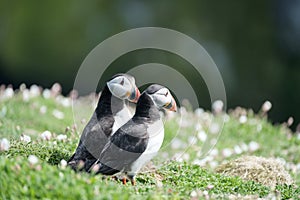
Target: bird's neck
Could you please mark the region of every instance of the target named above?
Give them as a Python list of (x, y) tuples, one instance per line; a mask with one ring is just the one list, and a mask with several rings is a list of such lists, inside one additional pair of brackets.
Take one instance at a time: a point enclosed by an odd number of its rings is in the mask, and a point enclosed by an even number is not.
[(135, 118), (144, 118), (148, 120), (149, 121), (155, 121), (161, 118), (160, 117), (159, 111), (155, 105), (154, 104), (153, 100), (145, 93), (141, 95), (139, 99), (136, 107), (136, 111), (134, 117)]
[(112, 116), (118, 112), (123, 108), (125, 103), (124, 100), (118, 98), (112, 95), (107, 86), (107, 84), (102, 91), (101, 94), (101, 95), (99, 100), (95, 111), (98, 119), (99, 119), (105, 116)]

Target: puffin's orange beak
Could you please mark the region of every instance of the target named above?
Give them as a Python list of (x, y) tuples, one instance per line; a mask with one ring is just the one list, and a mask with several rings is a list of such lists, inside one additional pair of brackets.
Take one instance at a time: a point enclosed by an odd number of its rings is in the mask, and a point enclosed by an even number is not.
[(172, 111), (176, 112), (177, 111), (177, 107), (175, 99), (174, 100), (173, 96), (171, 102), (166, 104), (164, 107), (169, 110)]
[(172, 100), (171, 105), (172, 105), (170, 109), (168, 110), (175, 112), (177, 111), (177, 105), (175, 100), (172, 96)]
[(135, 92), (133, 99), (131, 101), (135, 103), (137, 103), (138, 100), (141, 94), (140, 93), (139, 89), (136, 87), (135, 90), (134, 94)]

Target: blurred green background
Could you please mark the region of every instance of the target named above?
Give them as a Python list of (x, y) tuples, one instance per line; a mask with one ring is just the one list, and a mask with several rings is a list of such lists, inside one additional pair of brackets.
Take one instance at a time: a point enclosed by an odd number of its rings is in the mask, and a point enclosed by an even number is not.
[[(295, 119), (294, 128), (300, 122), (300, 111), (299, 106), (300, 98), (300, 0), (285, 0), (266, 1), (259, 0), (247, 1), (210, 1), (206, 0), (184, 1), (175, 0), (159, 1), (124, 1), (120, 0), (108, 1), (53, 0), (41, 1), (10, 1), (0, 0), (0, 84), (12, 84), (16, 89), (23, 82), (29, 85), (35, 83), (45, 87), (50, 87), (55, 81), (63, 84), (63, 91), (66, 95), (72, 88), (77, 71), (86, 55), (100, 42), (113, 35), (131, 28), (150, 26), (164, 27), (176, 30), (188, 35), (198, 41), (205, 48), (215, 61), (224, 79), (227, 95), (229, 108), (237, 106), (250, 107), (257, 111), (265, 100), (270, 100), (273, 105), (270, 115), (273, 122), (284, 122), (292, 115)], [(210, 109), (210, 104), (205, 84), (190, 72), (188, 64), (171, 53), (152, 50), (140, 50), (121, 57), (111, 65), (115, 65), (109, 73), (121, 72), (135, 65), (151, 62), (157, 62), (183, 69), (187, 69), (185, 74), (199, 81), (199, 91), (203, 96), (202, 107)]]

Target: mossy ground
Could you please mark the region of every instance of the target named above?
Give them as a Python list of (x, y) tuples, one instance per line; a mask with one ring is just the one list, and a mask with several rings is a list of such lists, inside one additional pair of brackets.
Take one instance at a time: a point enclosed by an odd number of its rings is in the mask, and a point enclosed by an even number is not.
[[(137, 199), (153, 199), (222, 198), (231, 198), (249, 195), (254, 198), (279, 196), (283, 198), (300, 198), (300, 191), (299, 187), (300, 181), (300, 138), (283, 125), (272, 126), (264, 114), (255, 114), (250, 110), (238, 109), (228, 114), (223, 114), (212, 119), (212, 114), (207, 112), (194, 112), (183, 109), (180, 115), (168, 116), (165, 122), (165, 141), (159, 154), (153, 161), (155, 170), (146, 171), (137, 176), (137, 186), (124, 185), (109, 178), (105, 179), (100, 175), (77, 173), (60, 165), (60, 161), (68, 159), (75, 149), (79, 139), (80, 131), (90, 116), (92, 111), (91, 100), (79, 104), (81, 119), (73, 115), (72, 107), (62, 104), (58, 98), (45, 98), (41, 95), (24, 102), (21, 92), (11, 98), (0, 100), (0, 138), (7, 138), (10, 142), (10, 150), (0, 152), (0, 199)], [(238, 177), (230, 177), (214, 172), (216, 166), (244, 155), (252, 155), (279, 158), (284, 161), (284, 165), (295, 181), (295, 185), (278, 185), (273, 188), (251, 181), (245, 181)], [(215, 130), (211, 129), (211, 123), (218, 124), (219, 118), (226, 119), (224, 126), (214, 127), (222, 129), (221, 135), (214, 135)], [(52, 134), (51, 140), (44, 140), (39, 136), (48, 129)], [(28, 155), (36, 155), (39, 159), (38, 164), (29, 164)], [(21, 134), (29, 135), (32, 140), (28, 143), (20, 140)], [(63, 119), (58, 119), (53, 113), (54, 109), (63, 113)], [(60, 134), (67, 135), (66, 139), (60, 140), (56, 137)], [(245, 115), (247, 120), (240, 120), (241, 115)], [(213, 142), (217, 142), (212, 151)]]

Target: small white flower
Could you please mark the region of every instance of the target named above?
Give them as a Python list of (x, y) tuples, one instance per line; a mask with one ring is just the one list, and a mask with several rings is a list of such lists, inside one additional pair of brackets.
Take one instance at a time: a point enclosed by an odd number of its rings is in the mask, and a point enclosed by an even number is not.
[(52, 135), (50, 131), (46, 130), (48, 131), (44, 131), (41, 135), (41, 138), (44, 140), (50, 140)]
[(193, 145), (197, 142), (197, 138), (194, 136), (189, 136), (188, 139), (188, 143), (192, 145)]
[(63, 159), (60, 161), (60, 164), (61, 168), (64, 168), (62, 169), (66, 168), (67, 164), (67, 161)]
[(218, 162), (216, 161), (210, 161), (209, 164), (209, 166), (213, 169), (217, 167), (218, 166)]
[(40, 88), (36, 85), (35, 84), (30, 87), (30, 91), (29, 92), (31, 97), (36, 97), (40, 95)]
[(234, 148), (235, 155), (236, 154), (241, 154), (243, 151), (239, 145), (235, 145)]
[(219, 124), (215, 123), (212, 123), (210, 127), (209, 128), (210, 133), (215, 134), (219, 133), (220, 129)]
[(156, 186), (160, 188), (164, 187), (163, 186), (163, 183), (159, 180), (156, 181)]
[(201, 108), (197, 108), (194, 112), (196, 113), (194, 114), (198, 117), (202, 117), (201, 116), (204, 112), (205, 111)]
[(60, 84), (58, 83), (54, 83), (52, 87), (51, 88), (51, 96), (55, 97), (59, 95), (62, 90), (62, 88)]
[(47, 111), (47, 107), (44, 105), (40, 107), (40, 112), (41, 114), (45, 114)]
[(287, 125), (290, 126), (293, 124), (294, 120), (294, 118), (293, 117), (289, 117), (287, 121)]
[(272, 107), (272, 103), (269, 101), (265, 101), (263, 105), (262, 104), (262, 108), (261, 108), (263, 112), (268, 112)]
[(28, 89), (24, 89), (22, 93), (22, 98), (24, 102), (28, 102), (30, 100), (30, 96), (29, 91)]
[(247, 152), (249, 149), (247, 144), (243, 143), (240, 145), (242, 150), (245, 152)]
[(37, 164), (39, 160), (38, 159), (35, 155), (29, 155), (28, 160), (31, 165), (33, 165)]
[(190, 196), (194, 198), (197, 197), (197, 192), (194, 190), (193, 190), (190, 195)]
[(190, 155), (186, 153), (185, 152), (182, 156), (182, 159), (186, 161), (188, 161), (190, 159)]
[(59, 119), (63, 119), (64, 117), (64, 113), (60, 111), (55, 109), (55, 111), (54, 109), (52, 113), (55, 118)]
[(56, 99), (62, 106), (66, 107), (70, 107), (71, 105), (71, 99), (70, 98), (66, 98), (62, 96), (58, 96)]
[(27, 143), (31, 142), (31, 137), (27, 135), (23, 134), (20, 136), (20, 140), (23, 142)]
[(9, 99), (13, 97), (14, 96), (14, 92), (12, 88), (8, 87), (9, 88), (6, 88), (3, 95), (4, 99)]
[(8, 139), (4, 138), (1, 140), (0, 141), (0, 151), (8, 151), (10, 147), (10, 143)]
[(48, 89), (44, 89), (42, 94), (45, 99), (49, 99), (51, 96), (51, 91)]
[(247, 122), (247, 116), (243, 115), (241, 115), (239, 119), (239, 121), (242, 125), (243, 124)]
[(61, 134), (60, 134), (55, 138), (59, 141), (66, 140), (67, 139), (67, 135)]
[(174, 138), (171, 143), (171, 148), (174, 149), (180, 149), (178, 148), (182, 147), (183, 143), (180, 139)]
[(253, 151), (251, 152), (258, 150), (260, 147), (258, 143), (254, 141), (251, 141), (249, 144), (249, 151)]
[(197, 136), (200, 141), (205, 142), (207, 138), (207, 133), (206, 135), (205, 131), (202, 130), (198, 132)]
[(208, 185), (207, 188), (209, 190), (213, 189), (214, 187), (214, 185)]
[(176, 160), (178, 162), (183, 162), (184, 161), (182, 157), (183, 153), (181, 152), (177, 153), (173, 156), (172, 160), (173, 159)]
[(211, 150), (209, 154), (214, 157), (218, 156), (219, 152), (218, 149), (215, 148)]
[(20, 84), (19, 89), (22, 93), (26, 88), (26, 85), (27, 84), (24, 83)]
[(212, 108), (213, 112), (217, 113), (221, 113), (223, 110), (224, 103), (220, 100), (215, 101), (212, 105)]
[(199, 123), (198, 122), (195, 126), (196, 131), (199, 131), (203, 129), (202, 125)]
[(262, 128), (262, 124), (258, 123), (260, 124), (258, 124), (256, 130), (257, 128), (257, 132), (261, 132)]
[(233, 153), (231, 149), (227, 148), (225, 148), (224, 150), (223, 148), (222, 154), (225, 158), (230, 157)]

